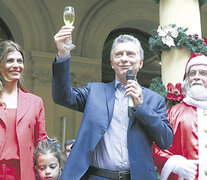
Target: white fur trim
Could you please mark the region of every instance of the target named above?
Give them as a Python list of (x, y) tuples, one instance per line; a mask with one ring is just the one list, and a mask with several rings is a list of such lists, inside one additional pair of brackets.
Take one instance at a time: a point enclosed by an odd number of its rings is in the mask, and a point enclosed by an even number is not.
[(206, 146), (207, 133), (203, 130), (206, 130), (207, 128), (207, 119), (206, 112), (207, 114), (207, 109), (203, 109), (197, 108), (198, 122), (198, 130), (199, 148), (199, 152), (198, 150), (199, 158), (199, 179), (204, 180), (202, 179), (206, 179), (205, 170), (206, 172), (207, 166), (207, 162), (206, 164), (207, 156), (207, 150), (205, 146)]
[(185, 159), (185, 157), (178, 155), (174, 155), (170, 157), (166, 162), (162, 169), (160, 177), (160, 180), (167, 180), (169, 175), (172, 173), (175, 168), (175, 167), (179, 160), (183, 158)]
[(183, 99), (183, 100), (186, 104), (199, 108), (203, 108), (207, 109), (207, 101), (199, 101), (195, 100), (188, 96)]
[(191, 66), (196, 65), (207, 65), (207, 57), (203, 55), (199, 56), (197, 56), (191, 59), (187, 65), (186, 72), (187, 74), (189, 71)]

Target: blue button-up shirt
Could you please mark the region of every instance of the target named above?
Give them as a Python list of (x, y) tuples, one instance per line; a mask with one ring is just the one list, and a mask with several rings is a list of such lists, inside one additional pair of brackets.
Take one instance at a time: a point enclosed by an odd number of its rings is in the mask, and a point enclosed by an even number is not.
[(129, 170), (129, 161), (128, 157), (127, 140), (127, 131), (129, 122), (128, 113), (128, 97), (125, 96), (125, 85), (116, 80), (115, 81), (115, 88), (116, 86), (115, 95), (115, 101), (114, 110), (111, 122), (109, 126), (109, 127), (101, 140), (95, 149), (94, 153), (93, 154), (93, 160), (91, 165), (96, 167), (113, 170)]

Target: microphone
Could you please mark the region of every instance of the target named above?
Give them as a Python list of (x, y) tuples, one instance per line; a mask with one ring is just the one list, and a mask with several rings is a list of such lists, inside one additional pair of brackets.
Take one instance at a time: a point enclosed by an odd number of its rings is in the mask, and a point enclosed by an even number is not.
[[(132, 97), (130, 96), (129, 95), (128, 102), (128, 117), (132, 117), (132, 115), (134, 107), (134, 102)], [(134, 80), (135, 78), (135, 76), (133, 70), (129, 69), (131, 70), (127, 70), (126, 74), (126, 78), (127, 82), (129, 80)]]

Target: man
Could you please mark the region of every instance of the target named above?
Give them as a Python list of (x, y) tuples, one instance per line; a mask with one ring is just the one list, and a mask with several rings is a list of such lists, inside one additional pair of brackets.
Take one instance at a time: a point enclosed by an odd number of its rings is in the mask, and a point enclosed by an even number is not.
[[(198, 53), (194, 53), (190, 58), (187, 63), (185, 71), (184, 80), (182, 84), (182, 87), (185, 97), (181, 103), (171, 107), (168, 111), (168, 117), (174, 131), (174, 138), (172, 146), (166, 151), (155, 148), (154, 157), (155, 163), (158, 169), (161, 173), (161, 180), (169, 179), (171, 180), (178, 179), (178, 178), (191, 180), (198, 179), (202, 180), (207, 179), (207, 57), (203, 55)], [(199, 169), (197, 165), (199, 161)]]
[(75, 139), (70, 139), (66, 141), (65, 140), (64, 147), (65, 150), (64, 151), (67, 158), (68, 158), (69, 155), (75, 142)]
[[(115, 81), (108, 83), (89, 83), (85, 86), (81, 88), (72, 88), (70, 84), (70, 57), (67, 50), (64, 49), (64, 44), (66, 39), (71, 37), (72, 27), (63, 26), (60, 30), (54, 37), (55, 42), (58, 50), (58, 53), (53, 63), (53, 98), (56, 103), (84, 113), (83, 117), (75, 143), (61, 175), (60, 179), (63, 180), (69, 179), (74, 180), (84, 179), (95, 180), (109, 179), (136, 180), (151, 180), (156, 179), (155, 168), (152, 155), (152, 144), (154, 140), (161, 148), (168, 149), (173, 140), (173, 133), (169, 121), (167, 120), (165, 102), (163, 98), (159, 95), (146, 88), (140, 86), (136, 80), (130, 80), (126, 81), (126, 74), (127, 70), (132, 69), (135, 74), (135, 79), (138, 72), (143, 66), (143, 50), (138, 40), (132, 36), (126, 35), (122, 35), (115, 39), (111, 51), (111, 65), (115, 72)], [(128, 96), (132, 96), (134, 103), (134, 111), (132, 117), (128, 118)]]

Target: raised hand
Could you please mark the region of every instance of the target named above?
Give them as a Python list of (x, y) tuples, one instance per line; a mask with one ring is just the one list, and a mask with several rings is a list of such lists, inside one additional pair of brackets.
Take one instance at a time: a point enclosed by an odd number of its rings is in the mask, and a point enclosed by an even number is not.
[(70, 55), (70, 50), (65, 47), (65, 46), (67, 43), (68, 38), (71, 39), (72, 39), (72, 34), (74, 27), (75, 26), (62, 26), (60, 30), (59, 30), (57, 34), (56, 33), (54, 37), (54, 41), (55, 41), (58, 52), (59, 53), (57, 53), (59, 57), (66, 57)]

